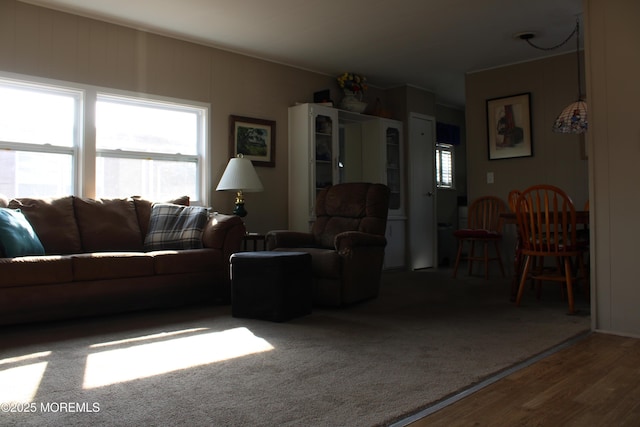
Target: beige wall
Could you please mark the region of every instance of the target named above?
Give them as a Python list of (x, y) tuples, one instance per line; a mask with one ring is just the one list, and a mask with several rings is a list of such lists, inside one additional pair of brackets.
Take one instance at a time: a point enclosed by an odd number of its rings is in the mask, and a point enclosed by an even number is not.
[(640, 2), (633, 0), (584, 1), (587, 44), (586, 63), (589, 99), (590, 128), (588, 135), (590, 162), (592, 239), (594, 250), (592, 254), (592, 279), (595, 283), (592, 308), (595, 329), (640, 336), (640, 285), (637, 256), (640, 233), (640, 201), (638, 185), (640, 179), (640, 124), (637, 101), (640, 97), (640, 28), (637, 23), (640, 12)]
[[(297, 102), (311, 102), (315, 91), (331, 88), (334, 101), (339, 100), (338, 88), (334, 77), (321, 75), (208, 47), (34, 6), (12, 0), (0, 0), (0, 70), (54, 79), (211, 103), (211, 176), (214, 189), (223, 172), (229, 157), (229, 114), (276, 120), (276, 168), (257, 167), (257, 171), (265, 187), (265, 192), (246, 194), (247, 226), (252, 231), (260, 232), (287, 227), (287, 107)], [(210, 203), (216, 211), (229, 212), (233, 209), (233, 194), (224, 192), (218, 193), (211, 189)]]
[[(582, 207), (588, 198), (588, 162), (581, 153), (581, 138), (576, 135), (559, 134), (552, 132), (552, 123), (563, 108), (577, 99), (576, 57), (574, 53), (468, 74), (466, 80), (467, 159), (468, 163), (467, 180), (469, 201), (484, 194), (496, 195), (506, 200), (509, 190), (522, 189), (535, 184), (552, 184), (564, 189), (578, 207)], [(486, 105), (488, 99), (513, 95), (527, 92), (531, 93), (531, 111), (533, 156), (524, 158), (488, 160)], [(487, 172), (494, 172), (494, 184), (487, 184)], [(532, 49), (524, 43), (522, 49)]]

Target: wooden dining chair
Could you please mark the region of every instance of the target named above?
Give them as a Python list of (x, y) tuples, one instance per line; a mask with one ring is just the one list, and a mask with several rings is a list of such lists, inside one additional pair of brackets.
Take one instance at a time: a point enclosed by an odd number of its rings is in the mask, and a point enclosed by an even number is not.
[[(516, 243), (514, 251), (514, 270), (515, 274), (512, 283), (512, 296), (514, 299), (518, 288), (520, 277), (519, 273), (522, 271), (523, 265), (523, 259), (521, 251), (520, 238), (520, 232), (517, 233)], [(509, 192), (507, 198), (508, 205), (511, 212), (515, 213), (516, 209), (517, 201), (521, 194), (521, 190), (514, 189)]]
[[(570, 197), (560, 188), (550, 185), (535, 185), (524, 190), (518, 199), (516, 206), (516, 213), (522, 254), (525, 259), (515, 304), (520, 306), (526, 281), (528, 276), (537, 281), (553, 281), (565, 284), (570, 314), (575, 314), (573, 285), (578, 279), (587, 277), (582, 257), (584, 247), (576, 238), (576, 213), (574, 205)], [(574, 258), (578, 260), (579, 277), (574, 271), (571, 264)], [(545, 267), (544, 258), (553, 258), (553, 266)], [(531, 268), (535, 259), (541, 260), (536, 268)]]
[[(463, 252), (463, 248), (468, 242), (469, 248), (466, 258), (468, 265), (468, 275), (472, 274), (474, 261), (482, 261), (484, 265), (484, 276), (487, 280), (489, 276), (489, 261), (498, 261), (503, 277), (505, 276), (505, 272), (500, 249), (500, 243), (502, 239), (503, 221), (500, 214), (506, 211), (506, 206), (503, 200), (494, 196), (484, 196), (475, 200), (469, 205), (468, 212), (468, 223), (467, 228), (458, 230), (453, 233), (458, 242), (458, 248), (452, 277), (456, 278), (459, 265)], [(481, 255), (477, 255), (475, 252), (476, 243), (483, 245), (483, 251)], [(489, 246), (494, 245), (494, 256), (489, 256)]]
[(508, 202), (509, 208), (512, 212), (516, 212), (516, 207), (517, 201), (521, 193), (520, 190), (511, 190), (508, 194)]

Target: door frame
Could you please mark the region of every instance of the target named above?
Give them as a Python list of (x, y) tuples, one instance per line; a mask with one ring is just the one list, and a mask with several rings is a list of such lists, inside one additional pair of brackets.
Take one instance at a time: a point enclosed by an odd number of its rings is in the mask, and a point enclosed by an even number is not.
[(410, 269), (414, 269), (414, 260), (412, 250), (412, 244), (411, 240), (414, 235), (413, 231), (415, 228), (414, 222), (419, 220), (413, 212), (412, 201), (421, 196), (421, 192), (416, 189), (413, 178), (414, 176), (414, 168), (412, 150), (412, 139), (414, 123), (414, 119), (418, 119), (432, 122), (431, 173), (432, 180), (431, 197), (433, 201), (432, 206), (431, 241), (431, 259), (428, 266), (418, 268), (437, 268), (438, 255), (437, 250), (438, 246), (437, 241), (437, 196), (435, 176), (435, 140), (436, 120), (434, 116), (414, 112), (410, 112), (408, 116), (408, 148), (407, 152), (409, 158), (407, 163), (408, 179), (408, 195), (407, 199), (408, 205), (408, 234), (409, 238), (407, 243), (408, 249), (408, 264)]

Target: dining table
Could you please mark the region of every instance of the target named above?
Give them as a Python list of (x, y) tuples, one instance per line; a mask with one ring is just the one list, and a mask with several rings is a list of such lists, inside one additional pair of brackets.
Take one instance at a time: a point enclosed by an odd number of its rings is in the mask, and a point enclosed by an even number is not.
[[(522, 255), (520, 249), (520, 236), (518, 232), (514, 256), (514, 276), (512, 280), (510, 299), (511, 301), (515, 301), (521, 276), (521, 272), (523, 267), (522, 262)], [(500, 213), (500, 217), (505, 225), (517, 225), (517, 218), (516, 213), (512, 211)], [(576, 211), (576, 225), (582, 225), (586, 226), (589, 225), (590, 218), (588, 210)]]

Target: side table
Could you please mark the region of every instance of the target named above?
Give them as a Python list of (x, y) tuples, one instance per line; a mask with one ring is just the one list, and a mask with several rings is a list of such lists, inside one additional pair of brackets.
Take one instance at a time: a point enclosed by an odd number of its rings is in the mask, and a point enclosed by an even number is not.
[(246, 233), (243, 238), (243, 251), (248, 251), (249, 242), (253, 242), (252, 247), (254, 251), (258, 251), (258, 243), (261, 242), (262, 251), (266, 250), (266, 237), (264, 234), (256, 233)]

